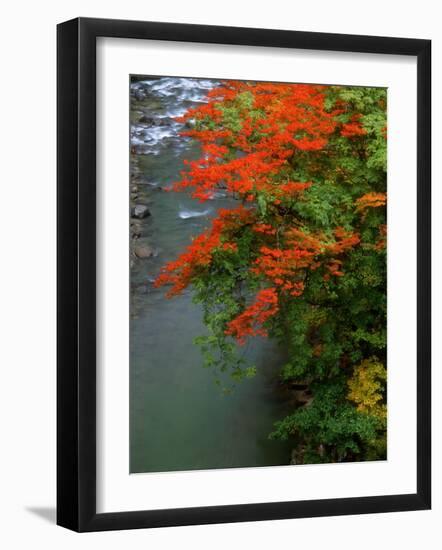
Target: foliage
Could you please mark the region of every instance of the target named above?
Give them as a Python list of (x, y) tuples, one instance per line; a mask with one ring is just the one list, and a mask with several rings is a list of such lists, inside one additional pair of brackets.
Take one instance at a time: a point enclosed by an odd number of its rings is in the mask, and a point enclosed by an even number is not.
[(386, 370), (383, 364), (373, 359), (367, 359), (355, 368), (353, 375), (348, 381), (349, 390), (348, 399), (357, 404), (357, 410), (380, 417), (386, 417), (386, 408), (383, 402), (384, 385), (386, 381)]
[(385, 89), (228, 81), (210, 92), (208, 103), (189, 111), (180, 119), (192, 127), (184, 133), (200, 141), (203, 155), (198, 161), (188, 162), (180, 180), (174, 184), (174, 191), (190, 190), (194, 198), (204, 202), (222, 188), (239, 201), (236, 208), (219, 211), (210, 228), (193, 241), (177, 260), (165, 266), (155, 285), (170, 285), (168, 297), (176, 295), (192, 284), (195, 301), (202, 304), (208, 335), (197, 338), (207, 366), (231, 373), (235, 380), (254, 375), (255, 369), (242, 358), (241, 347), (250, 337), (275, 337), (288, 351), (288, 361), (281, 368), (281, 379), (285, 385), (302, 382), (308, 386), (313, 396), (308, 404), (294, 403), (294, 413), (278, 423), (272, 437), (292, 438), (297, 462), (360, 460), (385, 457), (385, 424), (386, 296), (386, 93)]

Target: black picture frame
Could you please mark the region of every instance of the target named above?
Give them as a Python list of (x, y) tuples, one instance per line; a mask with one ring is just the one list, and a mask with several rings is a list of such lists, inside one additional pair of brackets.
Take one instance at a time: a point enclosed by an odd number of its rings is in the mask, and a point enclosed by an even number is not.
[[(58, 318), (57, 357), (57, 524), (79, 532), (293, 518), (419, 510), (429, 509), (431, 505), (431, 331), (430, 289), (431, 267), (430, 253), (431, 201), (431, 41), (417, 39), (363, 36), (166, 23), (79, 18), (57, 25), (58, 59), (57, 63), (58, 213), (57, 314)], [(202, 43), (293, 48), (330, 51), (403, 55), (417, 57), (417, 358), (417, 492), (413, 494), (233, 505), (107, 513), (96, 513), (96, 251), (96, 37), (109, 37)]]

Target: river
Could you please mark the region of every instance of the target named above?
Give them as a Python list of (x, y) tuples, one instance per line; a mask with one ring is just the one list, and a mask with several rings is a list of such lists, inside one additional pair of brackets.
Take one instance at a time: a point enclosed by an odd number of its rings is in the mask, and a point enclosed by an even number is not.
[(200, 308), (192, 303), (192, 289), (187, 290), (180, 296), (169, 300), (164, 297), (165, 289), (155, 289), (151, 284), (163, 264), (176, 258), (189, 242), (206, 227), (218, 208), (234, 205), (233, 199), (221, 195), (202, 205), (185, 194), (165, 191), (178, 178), (184, 159), (196, 159), (201, 155), (196, 141), (177, 135), (183, 127), (171, 118), (206, 100), (207, 91), (215, 85), (214, 81), (197, 79), (138, 77), (131, 85), (131, 129), (131, 204), (147, 205), (151, 214), (145, 218), (131, 221), (131, 308), (130, 333), (130, 473), (240, 467), (251, 467), (290, 464), (290, 447), (285, 443), (268, 439), (274, 423), (287, 414), (287, 402), (279, 387), (277, 378), (282, 359), (280, 350), (271, 342), (259, 338), (247, 346), (246, 356), (256, 363), (258, 374), (252, 379), (243, 380), (229, 395), (223, 394), (215, 383), (213, 371), (203, 367), (200, 351), (191, 341), (205, 332)]

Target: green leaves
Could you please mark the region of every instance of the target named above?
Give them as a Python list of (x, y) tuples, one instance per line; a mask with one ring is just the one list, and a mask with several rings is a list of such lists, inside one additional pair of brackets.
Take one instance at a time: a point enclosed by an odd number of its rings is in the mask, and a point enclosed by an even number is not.
[(267, 201), (264, 195), (262, 194), (258, 194), (257, 199), (257, 203), (258, 209), (260, 216), (265, 217), (267, 210)]
[(345, 380), (343, 375), (329, 380), (327, 384), (314, 384), (313, 389), (313, 398), (309, 406), (301, 406), (291, 415), (276, 424), (276, 428), (271, 437), (285, 440), (289, 438), (293, 438), (298, 441), (298, 448), (301, 452), (297, 453), (299, 462), (306, 462), (306, 456), (309, 462), (322, 462), (351, 461), (363, 459), (365, 450), (371, 448), (378, 435), (379, 419), (357, 411), (345, 398)]
[(351, 210), (353, 200), (350, 192), (337, 186), (333, 181), (321, 181), (311, 186), (304, 194), (303, 200), (298, 202), (295, 207), (297, 212), (308, 224), (311, 229), (322, 229), (329, 230), (334, 227), (347, 225), (349, 227), (349, 213)]

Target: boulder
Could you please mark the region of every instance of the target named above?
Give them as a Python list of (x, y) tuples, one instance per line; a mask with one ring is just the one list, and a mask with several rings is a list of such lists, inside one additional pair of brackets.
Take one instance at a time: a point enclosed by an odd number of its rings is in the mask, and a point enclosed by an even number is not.
[(149, 258), (153, 256), (154, 255), (154, 251), (149, 245), (143, 244), (138, 245), (134, 246), (134, 254), (139, 258)]
[(147, 206), (142, 204), (136, 204), (132, 209), (131, 216), (134, 218), (138, 219), (142, 219), (147, 217), (151, 214)]
[(150, 125), (154, 125), (155, 123), (155, 119), (151, 117), (145, 116), (147, 115), (142, 115), (139, 119), (139, 123), (149, 124)]

